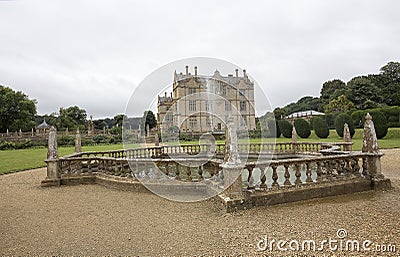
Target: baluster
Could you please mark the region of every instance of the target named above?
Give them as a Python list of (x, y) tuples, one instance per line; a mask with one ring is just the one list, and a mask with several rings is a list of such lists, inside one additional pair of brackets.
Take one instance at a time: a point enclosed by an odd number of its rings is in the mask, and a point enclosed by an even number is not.
[(200, 176), (200, 180), (203, 180), (203, 172), (204, 174), (203, 169), (203, 165), (201, 165), (200, 167), (199, 165), (198, 175)]
[(271, 165), (272, 171), (272, 180), (273, 180), (272, 184), (272, 188), (279, 188), (278, 179), (277, 166), (275, 165)]
[(247, 182), (248, 180), (248, 185), (247, 189), (249, 189), (250, 190), (255, 188), (254, 182), (253, 173), (254, 165), (250, 165), (249, 164), (248, 169), (249, 172)]
[(309, 183), (313, 182), (312, 178), (311, 177), (311, 173), (310, 164), (312, 163), (306, 162), (306, 173), (307, 179), (306, 177), (306, 182)]
[(169, 172), (169, 162), (165, 162), (165, 175), (168, 177), (170, 175)]
[(359, 162), (358, 158), (354, 158), (353, 160), (352, 158), (352, 162), (351, 166), (352, 168), (351, 172), (357, 177), (360, 177), (361, 176)]
[(344, 161), (344, 165), (343, 172), (345, 178), (347, 178), (351, 176), (350, 171), (351, 170), (350, 165), (350, 160), (348, 159), (344, 159), (346, 160), (342, 160)]
[(326, 174), (327, 172), (326, 176), (328, 181), (332, 181), (334, 180), (333, 176), (333, 172), (332, 161), (328, 160), (326, 162), (327, 167), (326, 165)]
[(297, 186), (302, 184), (302, 182), (300, 178), (301, 176), (300, 168), (300, 164), (296, 163), (295, 166), (295, 177), (296, 175), (295, 185)]
[(259, 167), (260, 171), (260, 182), (261, 180), (260, 188), (267, 188), (267, 186), (265, 182), (266, 182), (266, 169), (267, 171), (268, 167), (263, 167), (261, 166)]
[(88, 173), (88, 174), (92, 174), (92, 168), (91, 163), (91, 159), (89, 159), (88, 161), (87, 159)]
[(368, 177), (368, 173), (369, 173), (367, 166), (368, 168), (367, 163), (367, 157), (362, 157), (362, 174), (364, 177)]
[(317, 168), (316, 173), (317, 175), (316, 182), (321, 182), (323, 181), (322, 174), (321, 162), (317, 161)]
[(114, 175), (119, 176), (121, 175), (121, 173), (119, 168), (118, 161), (116, 160), (111, 161), (113, 162), (114, 170)]
[(338, 160), (334, 161), (334, 163), (336, 166), (337, 175), (336, 178), (339, 179), (343, 179), (343, 171), (342, 160)]
[(289, 165), (288, 164), (284, 164), (285, 171), (284, 176), (285, 177), (284, 186), (292, 186), (292, 182), (291, 184), (290, 180)]
[(189, 181), (192, 181), (191, 173), (191, 169), (190, 166), (187, 166), (186, 170), (186, 174), (188, 178)]
[(176, 180), (180, 180), (180, 177), (179, 164), (178, 162), (175, 163), (176, 167), (176, 171), (175, 178)]

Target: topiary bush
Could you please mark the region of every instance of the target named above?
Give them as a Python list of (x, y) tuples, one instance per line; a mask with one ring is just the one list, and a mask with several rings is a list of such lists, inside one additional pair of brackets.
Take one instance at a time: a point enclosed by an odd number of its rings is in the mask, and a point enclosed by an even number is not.
[(313, 120), (313, 126), (315, 134), (320, 138), (327, 138), (329, 135), (329, 129), (327, 123), (324, 118), (318, 117), (314, 117)]
[(345, 113), (341, 113), (335, 117), (335, 127), (337, 134), (341, 137), (343, 137), (344, 125), (346, 123), (348, 124), (351, 137), (355, 134), (354, 124), (352, 119), (351, 116)]
[(296, 129), (297, 134), (302, 138), (308, 138), (311, 134), (311, 127), (309, 123), (305, 120), (301, 118), (294, 120), (294, 125)]
[(380, 111), (371, 111), (370, 114), (372, 117), (376, 133), (377, 138), (380, 139), (384, 138), (386, 135), (388, 131), (387, 120), (383, 113)]
[(269, 136), (275, 138), (279, 138), (281, 134), (281, 132), (278, 125), (276, 120), (274, 119), (272, 119), (267, 121), (267, 124), (269, 132)]
[[(362, 110), (357, 110), (353, 112), (352, 111), (351, 117), (353, 121), (354, 126), (357, 127), (362, 128), (364, 123), (365, 112)], [(361, 120), (361, 125), (360, 123)]]
[(281, 131), (282, 135), (286, 138), (291, 138), (292, 136), (292, 131), (293, 127), (291, 123), (289, 121), (285, 120), (279, 120), (278, 123), (279, 130)]

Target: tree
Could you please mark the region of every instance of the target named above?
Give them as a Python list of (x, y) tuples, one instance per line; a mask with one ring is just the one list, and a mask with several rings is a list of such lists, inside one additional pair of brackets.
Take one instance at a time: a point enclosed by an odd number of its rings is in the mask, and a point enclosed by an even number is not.
[(385, 103), (391, 106), (400, 105), (400, 62), (390, 62), (379, 70), (381, 71), (380, 75), (381, 83), (380, 83), (382, 94), (383, 99)]
[(380, 88), (375, 85), (377, 78), (372, 75), (367, 76), (360, 76), (352, 78), (347, 84), (347, 85), (351, 91), (351, 93), (348, 97), (349, 100), (352, 101), (357, 109), (362, 109), (379, 107), (382, 100), (381, 92)]
[(141, 119), (145, 121), (145, 129), (147, 129), (147, 125), (149, 125), (150, 130), (151, 129), (157, 126), (157, 121), (154, 114), (151, 110), (148, 110), (144, 112), (143, 119)]
[(328, 105), (325, 106), (325, 112), (328, 113), (341, 112), (345, 112), (350, 110), (354, 108), (354, 104), (350, 100), (349, 101), (345, 95), (341, 95), (336, 99), (330, 101)]
[(343, 137), (344, 128), (344, 124), (347, 123), (348, 125), (351, 137), (353, 137), (353, 136), (355, 132), (353, 121), (350, 115), (349, 115), (345, 113), (340, 113), (335, 119), (335, 127), (337, 134), (341, 137)]
[(322, 118), (317, 116), (318, 117), (313, 117), (313, 123), (312, 121), (314, 131), (316, 135), (320, 138), (327, 138), (329, 135), (329, 129), (326, 120)]
[(86, 126), (86, 120), (87, 116), (86, 111), (87, 110), (81, 109), (77, 106), (70, 106), (72, 107), (64, 108), (60, 108), (60, 111), (58, 121), (58, 128), (59, 130), (68, 128), (71, 132), (71, 130), (75, 130), (79, 127), (80, 129), (84, 129)]
[(294, 124), (294, 125), (296, 129), (297, 134), (302, 138), (308, 138), (311, 134), (311, 128), (309, 123), (305, 120), (301, 118), (297, 119), (295, 119)]
[(285, 120), (278, 120), (278, 125), (280, 130), (282, 134), (285, 138), (291, 138), (292, 136), (292, 130), (293, 126), (292, 125), (289, 121)]
[(372, 120), (373, 120), (377, 138), (380, 139), (384, 138), (388, 132), (387, 119), (381, 111), (370, 111), (370, 115), (372, 116)]
[(321, 89), (320, 93), (320, 97), (323, 101), (324, 103), (328, 103), (332, 96), (336, 90), (340, 90), (345, 89), (346, 85), (342, 80), (338, 79), (334, 79), (334, 80), (324, 82)]
[(8, 87), (2, 86), (0, 84), (0, 131), (4, 132), (8, 129), (11, 131), (16, 131), (20, 129), (24, 131), (28, 131), (35, 126), (36, 104), (36, 100), (29, 99), (27, 95), (20, 91), (17, 92)]

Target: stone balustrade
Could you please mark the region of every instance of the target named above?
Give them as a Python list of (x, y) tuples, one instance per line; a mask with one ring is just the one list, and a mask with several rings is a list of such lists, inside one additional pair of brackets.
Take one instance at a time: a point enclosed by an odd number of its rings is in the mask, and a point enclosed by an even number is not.
[(275, 190), (280, 188), (306, 186), (311, 184), (322, 183), (344, 180), (349, 180), (355, 178), (366, 178), (370, 175), (366, 163), (367, 157), (374, 157), (377, 155), (365, 153), (360, 153), (356, 154), (335, 156), (321, 156), (308, 158), (277, 160), (254, 162), (249, 162), (245, 164), (244, 171), (245, 177), (244, 184), (248, 190), (258, 189), (259, 190)]
[[(212, 180), (216, 183), (208, 183), (219, 187), (224, 186), (225, 191), (219, 195), (228, 211), (256, 206), (310, 199), (316, 197), (330, 196), (379, 188), (390, 188), (390, 180), (386, 179), (381, 172), (380, 161), (382, 154), (378, 151), (377, 141), (371, 116), (367, 114), (364, 132), (363, 151), (352, 151), (352, 141), (347, 138), (345, 142), (331, 143), (309, 142), (297, 142), (295, 129), (293, 133), (294, 141), (279, 143), (238, 143), (234, 137), (231, 141), (227, 140), (227, 145), (215, 144), (170, 145), (109, 151), (85, 152), (79, 152), (63, 157), (58, 157), (56, 134), (55, 128), (50, 129), (49, 142), (47, 177), (42, 183), (43, 186), (67, 184), (71, 181), (94, 183), (98, 176), (104, 176), (126, 182), (138, 182), (149, 181), (156, 184), (162, 181), (197, 182), (206, 182)], [(79, 139), (75, 148), (79, 149)], [(242, 158), (242, 154), (251, 158)], [(238, 156), (234, 158), (226, 158), (230, 156)], [(238, 178), (235, 174), (242, 174)]]

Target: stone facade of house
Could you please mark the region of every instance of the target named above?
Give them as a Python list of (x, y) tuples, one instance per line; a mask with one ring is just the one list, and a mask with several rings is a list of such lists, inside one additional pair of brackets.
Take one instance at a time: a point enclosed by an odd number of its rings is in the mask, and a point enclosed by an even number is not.
[(159, 130), (164, 131), (173, 126), (179, 127), (180, 131), (186, 133), (200, 134), (209, 132), (214, 133), (221, 133), (225, 131), (227, 122), (230, 117), (236, 125), (238, 130), (253, 130), (256, 128), (255, 119), (254, 84), (247, 75), (245, 70), (243, 70), (243, 76), (239, 76), (238, 69), (235, 70), (235, 77), (232, 73), (227, 76), (222, 76), (217, 69), (212, 76), (198, 75), (197, 67), (194, 67), (194, 74), (189, 73), (189, 68), (187, 65), (185, 73), (174, 73), (173, 87), (171, 93), (158, 97), (158, 110), (157, 117)]

